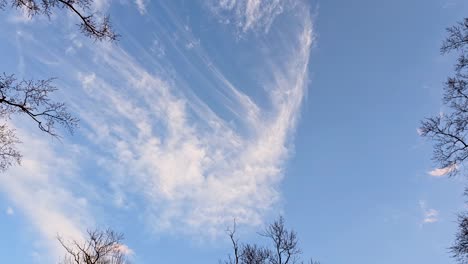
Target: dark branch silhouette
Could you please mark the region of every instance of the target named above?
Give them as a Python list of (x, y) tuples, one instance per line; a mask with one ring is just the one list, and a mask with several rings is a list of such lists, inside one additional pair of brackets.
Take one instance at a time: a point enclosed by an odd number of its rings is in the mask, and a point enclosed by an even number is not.
[[(25, 115), (35, 122), (40, 130), (54, 137), (60, 137), (56, 131), (56, 125), (64, 127), (71, 133), (77, 125), (78, 119), (72, 116), (68, 111), (64, 103), (54, 101), (49, 97), (56, 89), (52, 84), (52, 79), (35, 81), (31, 80), (25, 80), (19, 81), (15, 79), (13, 75), (6, 75), (0, 75), (0, 117), (5, 120), (10, 119), (12, 115), (20, 114)], [(19, 142), (15, 135), (14, 130), (8, 128), (6, 124), (0, 125), (0, 169), (3, 170), (15, 163), (20, 163), (21, 155), (16, 149), (15, 145)]]
[(458, 233), (456, 234), (456, 238), (454, 243), (452, 247), (450, 247), (450, 250), (452, 254), (452, 257), (456, 259), (459, 263), (463, 264), (467, 264), (468, 262), (468, 214), (466, 213), (462, 213), (464, 214), (459, 214), (458, 219)]
[[(0, 78), (0, 118), (8, 119), (14, 114), (25, 114), (36, 123), (39, 129), (55, 137), (59, 137), (54, 127), (58, 124), (72, 132), (76, 126), (78, 120), (69, 113), (63, 103), (52, 101), (49, 96), (57, 89), (52, 85), (52, 79), (34, 81), (30, 80), (17, 81), (13, 75), (7, 75), (4, 73)], [(19, 9), (27, 13), (30, 18), (39, 15), (43, 15), (49, 18), (55, 9), (64, 9), (68, 10), (78, 17), (80, 22), (79, 24), (81, 32), (86, 36), (99, 41), (106, 40), (113, 41), (117, 40), (118, 36), (113, 30), (108, 16), (101, 17), (98, 13), (91, 10), (92, 5), (94, 0), (0, 0), (0, 9), (5, 9), (10, 2), (12, 8)], [(20, 163), (21, 159), (21, 155), (16, 149), (16, 144), (20, 142), (16, 137), (13, 129), (9, 129), (6, 124), (0, 125), (0, 170), (3, 171), (14, 163)]]
[[(108, 15), (102, 16), (99, 13), (90, 11), (94, 0), (11, 0), (11, 6), (17, 9), (23, 10), (31, 17), (38, 15), (43, 15), (50, 17), (54, 8), (61, 9), (66, 9), (76, 15), (80, 21), (79, 26), (82, 33), (88, 37), (98, 41), (107, 40), (114, 41), (118, 39), (119, 35), (114, 32)], [(0, 0), (0, 8), (3, 9), (8, 5), (7, 0)]]
[(434, 154), (433, 158), (441, 168), (445, 168), (448, 175), (455, 175), (459, 171), (458, 169), (468, 157), (468, 142), (467, 138), (468, 128), (468, 58), (466, 54), (468, 51), (468, 18), (465, 18), (463, 22), (447, 29), (448, 35), (441, 48), (441, 53), (445, 54), (454, 51), (458, 52), (457, 64), (455, 66), (455, 74), (447, 79), (444, 88), (444, 95), (443, 102), (448, 108), (448, 112), (432, 117), (425, 119), (422, 123), (420, 130), (422, 136), (430, 138), (434, 141)]
[(30, 117), (37, 125), (39, 129), (55, 137), (59, 137), (55, 130), (56, 124), (63, 125), (71, 134), (79, 121), (68, 112), (64, 103), (52, 101), (50, 94), (57, 90), (52, 84), (52, 79), (34, 81), (30, 80), (17, 81), (13, 75), (8, 76), (4, 74), (0, 79), (0, 116), (9, 118), (12, 114), (24, 114)]
[(297, 236), (295, 231), (286, 229), (284, 222), (284, 218), (281, 216), (267, 227), (260, 235), (261, 235), (269, 239), (273, 242), (274, 251), (270, 258), (270, 264), (282, 264), (297, 263), (297, 256), (302, 253), (298, 246)]
[(239, 253), (240, 248), (239, 247), (239, 243), (237, 238), (235, 238), (236, 226), (236, 222), (234, 219), (233, 227), (232, 229), (228, 229), (226, 230), (231, 241), (233, 247), (234, 255), (233, 257), (229, 256), (229, 261), (225, 263), (235, 264), (239, 264), (239, 259), (240, 251)]
[(447, 32), (449, 35), (443, 43), (441, 48), (441, 52), (444, 54), (452, 51), (455, 50), (463, 52), (466, 52), (467, 47), (468, 43), (468, 37), (467, 33), (468, 27), (468, 18), (464, 18), (463, 22), (459, 22), (454, 26), (447, 28)]
[[(233, 228), (226, 230), (231, 241), (233, 250), (233, 256), (229, 255), (226, 261), (219, 263), (230, 264), (285, 264), (304, 263), (304, 261), (299, 262), (299, 258), (302, 253), (298, 245), (298, 239), (295, 231), (286, 229), (283, 216), (279, 218), (265, 228), (265, 230), (259, 234), (263, 237), (267, 238), (272, 244), (272, 248), (263, 247), (256, 244), (240, 244), (238, 240), (235, 236), (236, 228), (236, 223), (234, 222)], [(320, 263), (310, 260), (308, 264), (318, 264)]]
[[(458, 57), (455, 66), (455, 74), (447, 79), (444, 88), (444, 92), (443, 103), (447, 106), (448, 111), (437, 116), (428, 118), (422, 122), (420, 130), (422, 136), (431, 138), (434, 142), (434, 154), (433, 158), (443, 170), (443, 172), (452, 176), (458, 174), (460, 166), (463, 166), (468, 157), (468, 56), (468, 17), (454, 26), (447, 28), (448, 36), (442, 45), (441, 50), (442, 55), (452, 52), (457, 52)], [(450, 249), (454, 257), (459, 263), (468, 264), (468, 213), (466, 212), (458, 215), (458, 223), (459, 227), (454, 244)], [(468, 193), (466, 188), (465, 195)]]
[(123, 235), (115, 232), (109, 229), (103, 231), (95, 230), (86, 232), (88, 236), (85, 242), (72, 241), (66, 242), (62, 237), (58, 237), (59, 242), (66, 251), (66, 255), (60, 264), (124, 264), (129, 263), (126, 257), (126, 252), (124, 252), (122, 243), (123, 239)]
[(3, 124), (4, 125), (0, 125), (0, 171), (5, 171), (9, 167), (15, 163), (18, 164), (20, 163), (22, 157), (20, 153), (16, 149), (16, 144), (21, 143), (16, 137), (14, 130), (8, 128), (7, 125)]

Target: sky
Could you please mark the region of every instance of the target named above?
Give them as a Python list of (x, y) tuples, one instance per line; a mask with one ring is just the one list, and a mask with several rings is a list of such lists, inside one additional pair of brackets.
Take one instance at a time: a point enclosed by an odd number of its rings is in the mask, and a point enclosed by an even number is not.
[(441, 56), (439, 49), (447, 28), (468, 14), (468, 2), (460, 0), (434, 0), (392, 1), (208, 0), (204, 1), (98, 0), (92, 6), (101, 13), (109, 13), (115, 30), (122, 36), (117, 43), (96, 42), (79, 34), (76, 17), (58, 8), (49, 18), (37, 16), (31, 19), (19, 10), (6, 8), (0, 17), (0, 52), (2, 71), (20, 78), (37, 79), (55, 77), (56, 99), (66, 102), (71, 112), (80, 119), (79, 128), (72, 136), (63, 131), (61, 141), (40, 132), (27, 118), (16, 116), (10, 122), (22, 142), (23, 163), (0, 175), (0, 254), (7, 263), (55, 263), (64, 253), (56, 238), (82, 239), (88, 228), (111, 228), (125, 235), (125, 246), (133, 263), (216, 263), (230, 254), (230, 243), (225, 231), (235, 219), (241, 241), (266, 243), (256, 232), (281, 214), (285, 217), (287, 226), (297, 231), (304, 258), (312, 257), (326, 264), (339, 263), (380, 264), (393, 263), (454, 263), (448, 250), (456, 231), (456, 214), (465, 209), (462, 177), (446, 177), (431, 160), (432, 145), (416, 133), (422, 118), (441, 112), (442, 83), (453, 70), (454, 55)]

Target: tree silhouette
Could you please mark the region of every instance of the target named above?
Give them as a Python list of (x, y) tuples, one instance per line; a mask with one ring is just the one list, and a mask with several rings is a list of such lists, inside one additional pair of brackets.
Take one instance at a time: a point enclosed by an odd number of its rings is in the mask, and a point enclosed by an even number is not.
[[(59, 137), (56, 131), (56, 125), (64, 127), (71, 133), (77, 125), (78, 119), (72, 116), (68, 111), (64, 103), (52, 100), (50, 96), (56, 89), (52, 84), (52, 79), (35, 81), (31, 80), (25, 80), (19, 81), (12, 75), (6, 75), (4, 74), (0, 76), (0, 115), (4, 122), (9, 119), (14, 115), (20, 114), (28, 117), (35, 122), (40, 130), (54, 137)], [(10, 128), (5, 123), (0, 126), (0, 170), (4, 171), (14, 163), (20, 163), (21, 155), (15, 145), (19, 143), (14, 130)]]
[(464, 264), (468, 263), (468, 215), (465, 211), (465, 213), (459, 214), (458, 219), (458, 232), (457, 232), (454, 244), (450, 248), (451, 253), (453, 258), (457, 259), (460, 263)]
[[(93, 0), (11, 0), (10, 4), (11, 7), (25, 11), (30, 18), (39, 15), (43, 15), (49, 18), (55, 9), (56, 10), (65, 9), (69, 11), (80, 20), (79, 27), (81, 32), (85, 35), (95, 40), (108, 40), (113, 41), (117, 40), (118, 36), (113, 29), (108, 15), (100, 16), (99, 12), (92, 11)], [(4, 9), (8, 4), (7, 0), (0, 0), (0, 8)]]
[[(30, 117), (37, 125), (40, 130), (52, 136), (57, 137), (56, 126), (57, 124), (72, 132), (77, 125), (78, 119), (74, 117), (68, 112), (64, 103), (54, 101), (49, 97), (56, 89), (52, 84), (53, 79), (39, 80), (24, 80), (18, 81), (14, 76), (3, 73), (0, 77), (0, 117), (4, 122), (15, 114), (24, 114)], [(66, 9), (79, 18), (80, 22), (79, 26), (82, 33), (86, 36), (94, 40), (101, 41), (105, 40), (114, 41), (118, 39), (118, 35), (113, 31), (108, 15), (101, 17), (99, 13), (92, 10), (93, 0), (0, 0), (0, 9), (5, 9), (10, 3), (10, 7), (25, 11), (30, 18), (41, 14), (49, 18), (54, 11)], [(4, 171), (13, 164), (20, 163), (22, 156), (16, 147), (20, 142), (16, 136), (15, 130), (10, 128), (5, 123), (0, 125), (0, 171)]]
[(87, 238), (84, 242), (73, 241), (67, 242), (61, 237), (57, 237), (60, 243), (66, 251), (66, 254), (63, 260), (60, 264), (125, 264), (129, 263), (126, 257), (127, 251), (122, 243), (123, 239), (123, 235), (115, 232), (110, 229), (104, 230), (106, 231), (95, 230), (87, 232)]
[[(420, 130), (422, 136), (430, 138), (434, 141), (434, 153), (433, 158), (441, 169), (442, 173), (452, 176), (458, 174), (466, 161), (468, 157), (468, 59), (468, 18), (451, 27), (447, 28), (448, 36), (443, 43), (441, 49), (441, 54), (446, 54), (452, 52), (457, 52), (458, 56), (454, 75), (448, 78), (444, 86), (444, 94), (443, 101), (448, 111), (438, 115), (425, 119), (422, 123)], [(450, 250), (457, 261), (464, 264), (468, 263), (468, 214), (465, 212), (458, 215), (458, 230), (455, 241)]]
[[(268, 239), (271, 243), (271, 247), (266, 247), (255, 244), (249, 244), (239, 243), (239, 240), (235, 237), (236, 231), (236, 225), (235, 221), (232, 229), (228, 229), (227, 232), (232, 244), (233, 251), (233, 255), (229, 255), (227, 260), (219, 263), (230, 264), (293, 264), (300, 263), (304, 264), (305, 262), (300, 260), (299, 258), (302, 252), (298, 244), (297, 233), (293, 230), (286, 229), (284, 218), (281, 216), (266, 227), (259, 235)], [(310, 259), (309, 264), (318, 264), (320, 263)]]
[(433, 158), (444, 171), (446, 173), (450, 175), (455, 175), (468, 157), (468, 143), (467, 139), (468, 125), (468, 24), (468, 18), (465, 18), (463, 22), (447, 29), (448, 35), (441, 48), (442, 55), (454, 51), (458, 52), (458, 57), (454, 75), (448, 78), (445, 84), (443, 102), (448, 108), (447, 112), (425, 119), (422, 123), (420, 130), (422, 136), (430, 138), (434, 141), (434, 153)]

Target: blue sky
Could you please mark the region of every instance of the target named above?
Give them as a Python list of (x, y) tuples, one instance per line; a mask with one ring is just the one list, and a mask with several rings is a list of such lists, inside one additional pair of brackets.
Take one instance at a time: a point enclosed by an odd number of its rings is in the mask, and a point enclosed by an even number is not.
[(231, 251), (224, 231), (236, 217), (241, 240), (264, 243), (254, 232), (281, 213), (298, 233), (304, 255), (328, 263), (454, 263), (447, 252), (456, 230), (456, 213), (464, 209), (463, 179), (439, 176), (431, 161), (431, 144), (417, 136), (420, 119), (443, 110), (440, 101), (442, 83), (452, 70), (454, 56), (440, 56), (439, 50), (446, 28), (467, 15), (468, 2), (459, 0), (370, 1), (220, 0), (198, 1), (100, 0), (95, 2), (95, 9), (110, 13), (115, 28), (122, 36), (118, 44), (93, 42), (78, 33), (75, 17), (59, 11), (48, 20), (37, 16), (32, 20), (15, 10), (2, 11), (0, 51), (3, 71), (27, 78), (57, 77), (57, 99), (65, 101), (80, 119), (80, 129), (72, 136), (64, 134), (62, 142), (47, 137), (21, 117), (11, 121), (22, 141), (23, 163), (0, 176), (0, 253), (8, 263), (54, 263), (63, 253), (55, 238), (57, 234), (79, 239), (89, 227), (111, 227), (125, 234), (125, 242), (134, 263), (216, 263)]

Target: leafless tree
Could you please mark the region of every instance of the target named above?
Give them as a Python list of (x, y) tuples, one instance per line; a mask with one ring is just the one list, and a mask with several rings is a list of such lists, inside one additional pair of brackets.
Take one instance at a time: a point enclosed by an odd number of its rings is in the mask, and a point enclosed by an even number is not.
[[(233, 228), (227, 230), (229, 236), (232, 243), (233, 251), (233, 256), (229, 256), (227, 261), (224, 261), (225, 264), (292, 264), (299, 263), (299, 258), (302, 253), (298, 245), (298, 241), (296, 232), (292, 230), (288, 230), (285, 226), (284, 217), (280, 217), (269, 225), (262, 232), (258, 233), (263, 237), (267, 238), (272, 244), (272, 248), (263, 247), (256, 244), (240, 244), (238, 240), (235, 236), (236, 228), (235, 221)], [(310, 260), (309, 264), (320, 264), (311, 260)], [(304, 263), (302, 260), (300, 263)]]
[(15, 163), (19, 164), (21, 160), (21, 156), (20, 152), (16, 148), (16, 144), (20, 143), (15, 134), (13, 129), (8, 128), (7, 124), (2, 124), (4, 125), (0, 125), (0, 171), (3, 171)]
[(115, 232), (109, 229), (103, 231), (95, 230), (87, 232), (87, 240), (83, 242), (72, 241), (67, 243), (61, 236), (57, 238), (67, 253), (61, 264), (124, 264), (129, 263), (126, 256), (126, 252), (124, 251), (122, 242), (123, 240), (123, 235)]
[[(452, 176), (460, 173), (459, 168), (463, 166), (468, 157), (468, 139), (467, 137), (468, 129), (468, 41), (468, 17), (454, 26), (447, 28), (448, 36), (442, 45), (441, 50), (442, 55), (451, 52), (457, 52), (458, 56), (454, 75), (448, 78), (445, 84), (443, 102), (447, 107), (448, 111), (437, 116), (431, 117), (423, 121), (420, 129), (422, 136), (431, 138), (434, 142), (434, 154), (433, 158), (444, 171)], [(464, 264), (468, 262), (468, 213), (459, 214), (458, 220), (459, 228), (454, 244), (450, 249), (455, 259)], [(467, 190), (464, 195), (468, 195)]]
[(241, 252), (240, 254), (240, 249), (239, 240), (235, 237), (236, 229), (236, 221), (234, 220), (233, 224), (233, 228), (231, 229), (228, 228), (226, 231), (227, 232), (230, 239), (233, 247), (234, 255), (232, 256), (229, 255), (228, 259), (229, 260), (224, 262), (227, 264), (239, 264), (240, 258)]
[(93, 12), (91, 9), (94, 0), (0, 0), (0, 8), (3, 9), (10, 4), (14, 8), (19, 9), (27, 13), (31, 17), (39, 15), (43, 15), (50, 18), (51, 15), (55, 9), (65, 9), (77, 16), (80, 22), (79, 25), (81, 32), (85, 35), (95, 40), (110, 40), (112, 41), (117, 40), (118, 36), (114, 31), (111, 25), (110, 20), (108, 15), (100, 16), (97, 12)]
[(462, 165), (468, 156), (468, 143), (467, 139), (468, 127), (468, 27), (468, 18), (465, 18), (463, 22), (460, 22), (456, 25), (447, 29), (448, 35), (441, 48), (442, 55), (453, 51), (458, 52), (458, 57), (454, 75), (448, 78), (444, 87), (444, 95), (443, 102), (448, 107), (448, 111), (439, 115), (425, 119), (422, 123), (420, 130), (422, 136), (430, 138), (434, 141), (434, 154), (433, 158), (441, 168), (445, 168), (447, 173), (454, 175), (458, 172), (458, 168)]
[(456, 238), (454, 243), (452, 247), (450, 247), (450, 250), (453, 255), (452, 256), (462, 264), (467, 264), (468, 262), (468, 217), (467, 213), (463, 213), (458, 215), (458, 233), (456, 234)]
[(246, 264), (249, 263), (262, 264), (266, 264), (270, 263), (269, 260), (271, 258), (272, 254), (271, 250), (268, 249), (254, 244), (253, 245), (249, 244), (243, 245), (242, 252), (242, 253), (240, 257), (242, 263)]
[(284, 225), (284, 218), (281, 216), (271, 224), (260, 234), (265, 237), (270, 239), (273, 243), (273, 254), (270, 255), (270, 264), (286, 264), (293, 263), (293, 264), (297, 262), (297, 256), (302, 253), (298, 246), (297, 236), (295, 231), (286, 229)]
[[(52, 84), (52, 79), (35, 81), (31, 80), (25, 80), (19, 81), (12, 75), (0, 74), (0, 117), (5, 122), (14, 115), (21, 114), (26, 116), (36, 123), (40, 130), (54, 137), (59, 137), (56, 131), (57, 124), (72, 132), (77, 125), (78, 119), (72, 116), (68, 111), (64, 103), (54, 101), (49, 97), (56, 89)], [(4, 170), (14, 163), (19, 163), (21, 159), (21, 154), (17, 151), (16, 146), (19, 141), (16, 136), (14, 130), (9, 128), (5, 123), (0, 126), (0, 170)]]

